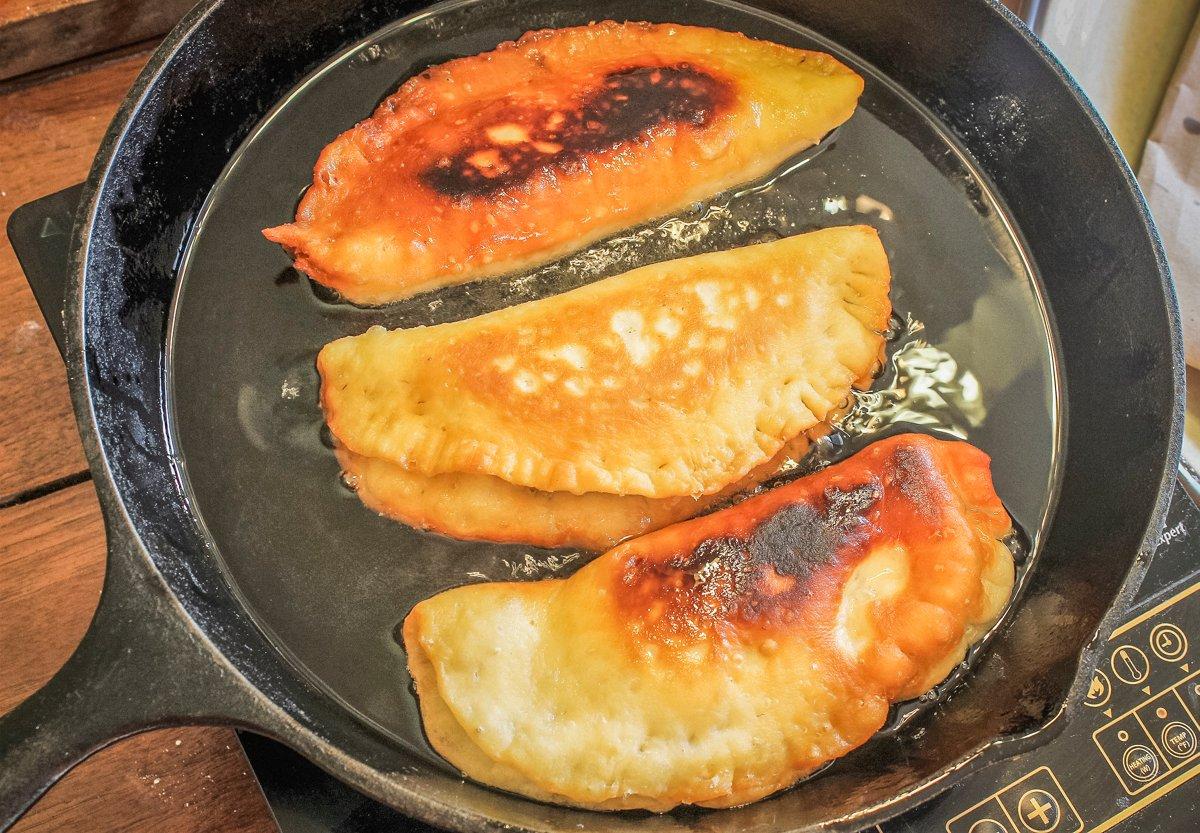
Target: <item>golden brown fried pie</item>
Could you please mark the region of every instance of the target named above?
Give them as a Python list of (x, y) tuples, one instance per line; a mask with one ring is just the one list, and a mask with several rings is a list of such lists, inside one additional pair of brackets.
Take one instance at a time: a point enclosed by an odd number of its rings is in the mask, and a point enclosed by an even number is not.
[(998, 617), (1012, 591), (1014, 562), (1002, 540), (1012, 526), (993, 489), (986, 454), (966, 444), (910, 434), (879, 441), (850, 459), (719, 512), (660, 530), (616, 547), (565, 580), (477, 584), (446, 591), (417, 605), (405, 620), (403, 635), (428, 737), (435, 748), (470, 778), (530, 797), (594, 809), (643, 808), (662, 812), (683, 803), (725, 808), (763, 798), (860, 745), (882, 726), (892, 701), (914, 697), (939, 682)]
[(786, 464), (800, 460), (808, 450), (810, 434), (823, 433), (826, 426), (819, 426), (785, 445), (778, 454), (723, 490), (712, 495), (659, 498), (591, 492), (580, 495), (563, 492), (548, 492), (512, 484), (491, 475), (454, 473), (429, 476), (410, 471), (394, 463), (358, 455), (341, 448), (335, 451), (346, 478), (364, 504), (381, 514), (422, 529), (435, 531), (460, 539), (520, 543), (549, 548), (564, 547), (603, 551), (628, 538), (686, 519), (738, 494), (747, 491), (780, 472)]
[[(325, 418), (339, 444), (350, 454), (394, 464), (418, 476), (483, 475), (537, 491), (669, 498), (717, 494), (778, 454), (786, 443), (823, 422), (847, 397), (853, 384), (866, 384), (881, 357), (889, 312), (887, 258), (874, 230), (860, 226), (829, 229), (765, 244), (652, 265), (566, 293), (451, 324), (389, 332), (379, 328), (325, 345), (318, 358)], [(399, 500), (423, 488), (390, 487)]]
[(360, 305), (385, 303), (437, 287), (498, 275), (550, 261), (617, 231), (672, 212), (735, 185), (763, 176), (849, 118), (864, 86), (861, 78), (829, 55), (794, 49), (712, 29), (663, 24), (605, 22), (582, 27), (533, 32), (490, 52), (437, 65), (406, 82), (366, 120), (337, 138), (321, 153), (294, 222), (263, 231), (290, 252), (297, 268)]

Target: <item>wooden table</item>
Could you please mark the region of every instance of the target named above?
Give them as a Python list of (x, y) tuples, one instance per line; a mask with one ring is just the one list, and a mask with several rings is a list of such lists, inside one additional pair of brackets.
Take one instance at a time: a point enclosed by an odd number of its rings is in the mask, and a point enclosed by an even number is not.
[[(73, 650), (95, 609), (103, 576), (105, 548), (102, 521), (74, 423), (62, 363), (6, 237), (0, 243), (0, 391), (0, 712), (5, 712), (45, 682)], [(128, 43), (160, 34), (185, 10), (188, 0), (0, 0), (0, 80), (0, 124), (0, 225), (21, 204), (83, 180), (101, 136), (129, 85), (148, 57), (152, 42)], [(153, 731), (115, 744), (74, 770), (20, 821), (15, 831), (95, 831), (263, 833), (278, 829), (231, 729), (206, 727)]]

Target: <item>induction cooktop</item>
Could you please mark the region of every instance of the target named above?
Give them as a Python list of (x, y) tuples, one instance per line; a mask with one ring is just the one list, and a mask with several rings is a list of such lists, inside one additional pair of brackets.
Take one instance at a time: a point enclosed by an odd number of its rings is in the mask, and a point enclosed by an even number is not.
[[(1195, 478), (1185, 469), (1173, 497), (1165, 527), (1141, 591), (1111, 634), (1082, 708), (1052, 741), (1030, 752), (993, 765), (904, 816), (869, 831), (879, 833), (1091, 833), (1117, 829), (1126, 833), (1170, 833), (1200, 829), (1200, 746), (1200, 512), (1193, 500)], [(270, 740), (243, 731), (240, 740), (283, 833), (374, 833), (433, 830), (361, 795), (332, 778), (295, 753)], [(19, 207), (11, 216), (7, 231), (52, 332), (61, 345), (63, 286), (67, 269), (67, 247), (81, 185)]]

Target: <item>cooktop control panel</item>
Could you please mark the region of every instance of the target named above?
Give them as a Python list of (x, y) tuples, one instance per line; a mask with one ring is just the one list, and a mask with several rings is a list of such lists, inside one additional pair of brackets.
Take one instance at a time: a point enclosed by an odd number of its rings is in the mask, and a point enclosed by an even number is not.
[(1043, 747), (991, 767), (902, 818), (881, 827), (882, 833), (1095, 833), (1115, 829), (1132, 833), (1170, 833), (1200, 829), (1200, 780), (1190, 783), (1200, 772), (1200, 512), (1181, 488), (1177, 488), (1150, 572), (1125, 621), (1112, 632), (1091, 683), (1083, 706), (1058, 737)]

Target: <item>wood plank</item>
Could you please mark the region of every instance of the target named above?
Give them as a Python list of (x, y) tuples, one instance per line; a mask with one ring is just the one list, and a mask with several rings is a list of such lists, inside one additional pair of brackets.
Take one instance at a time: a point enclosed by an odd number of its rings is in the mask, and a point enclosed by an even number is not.
[(253, 833), (278, 833), (278, 829), (232, 730), (187, 728), (156, 731), (133, 737), (98, 753), (64, 778), (12, 828), (12, 833)]
[[(16, 495), (86, 469), (75, 426), (62, 363), (6, 237), (0, 243), (0, 363), (0, 506)], [(150, 53), (144, 51), (99, 63), (86, 70), (30, 85), (0, 85), (0, 227), (17, 206), (83, 180), (108, 122)]]
[(6, 712), (42, 685), (62, 665), (81, 638), (93, 614), (100, 593), (104, 570), (104, 529), (92, 484), (85, 483), (0, 511), (0, 712)]
[[(213, 727), (188, 727), (145, 733), (115, 744), (75, 769), (14, 827), (15, 833), (59, 831), (174, 833), (224, 832), (267, 833), (277, 828), (232, 730)], [(6, 711), (43, 684), (70, 654), (86, 628), (97, 603), (103, 574), (104, 530), (93, 487), (85, 483), (0, 511), (0, 712)]]
[(0, 80), (59, 65), (160, 36), (169, 30), (193, 4), (192, 0), (0, 0)]

